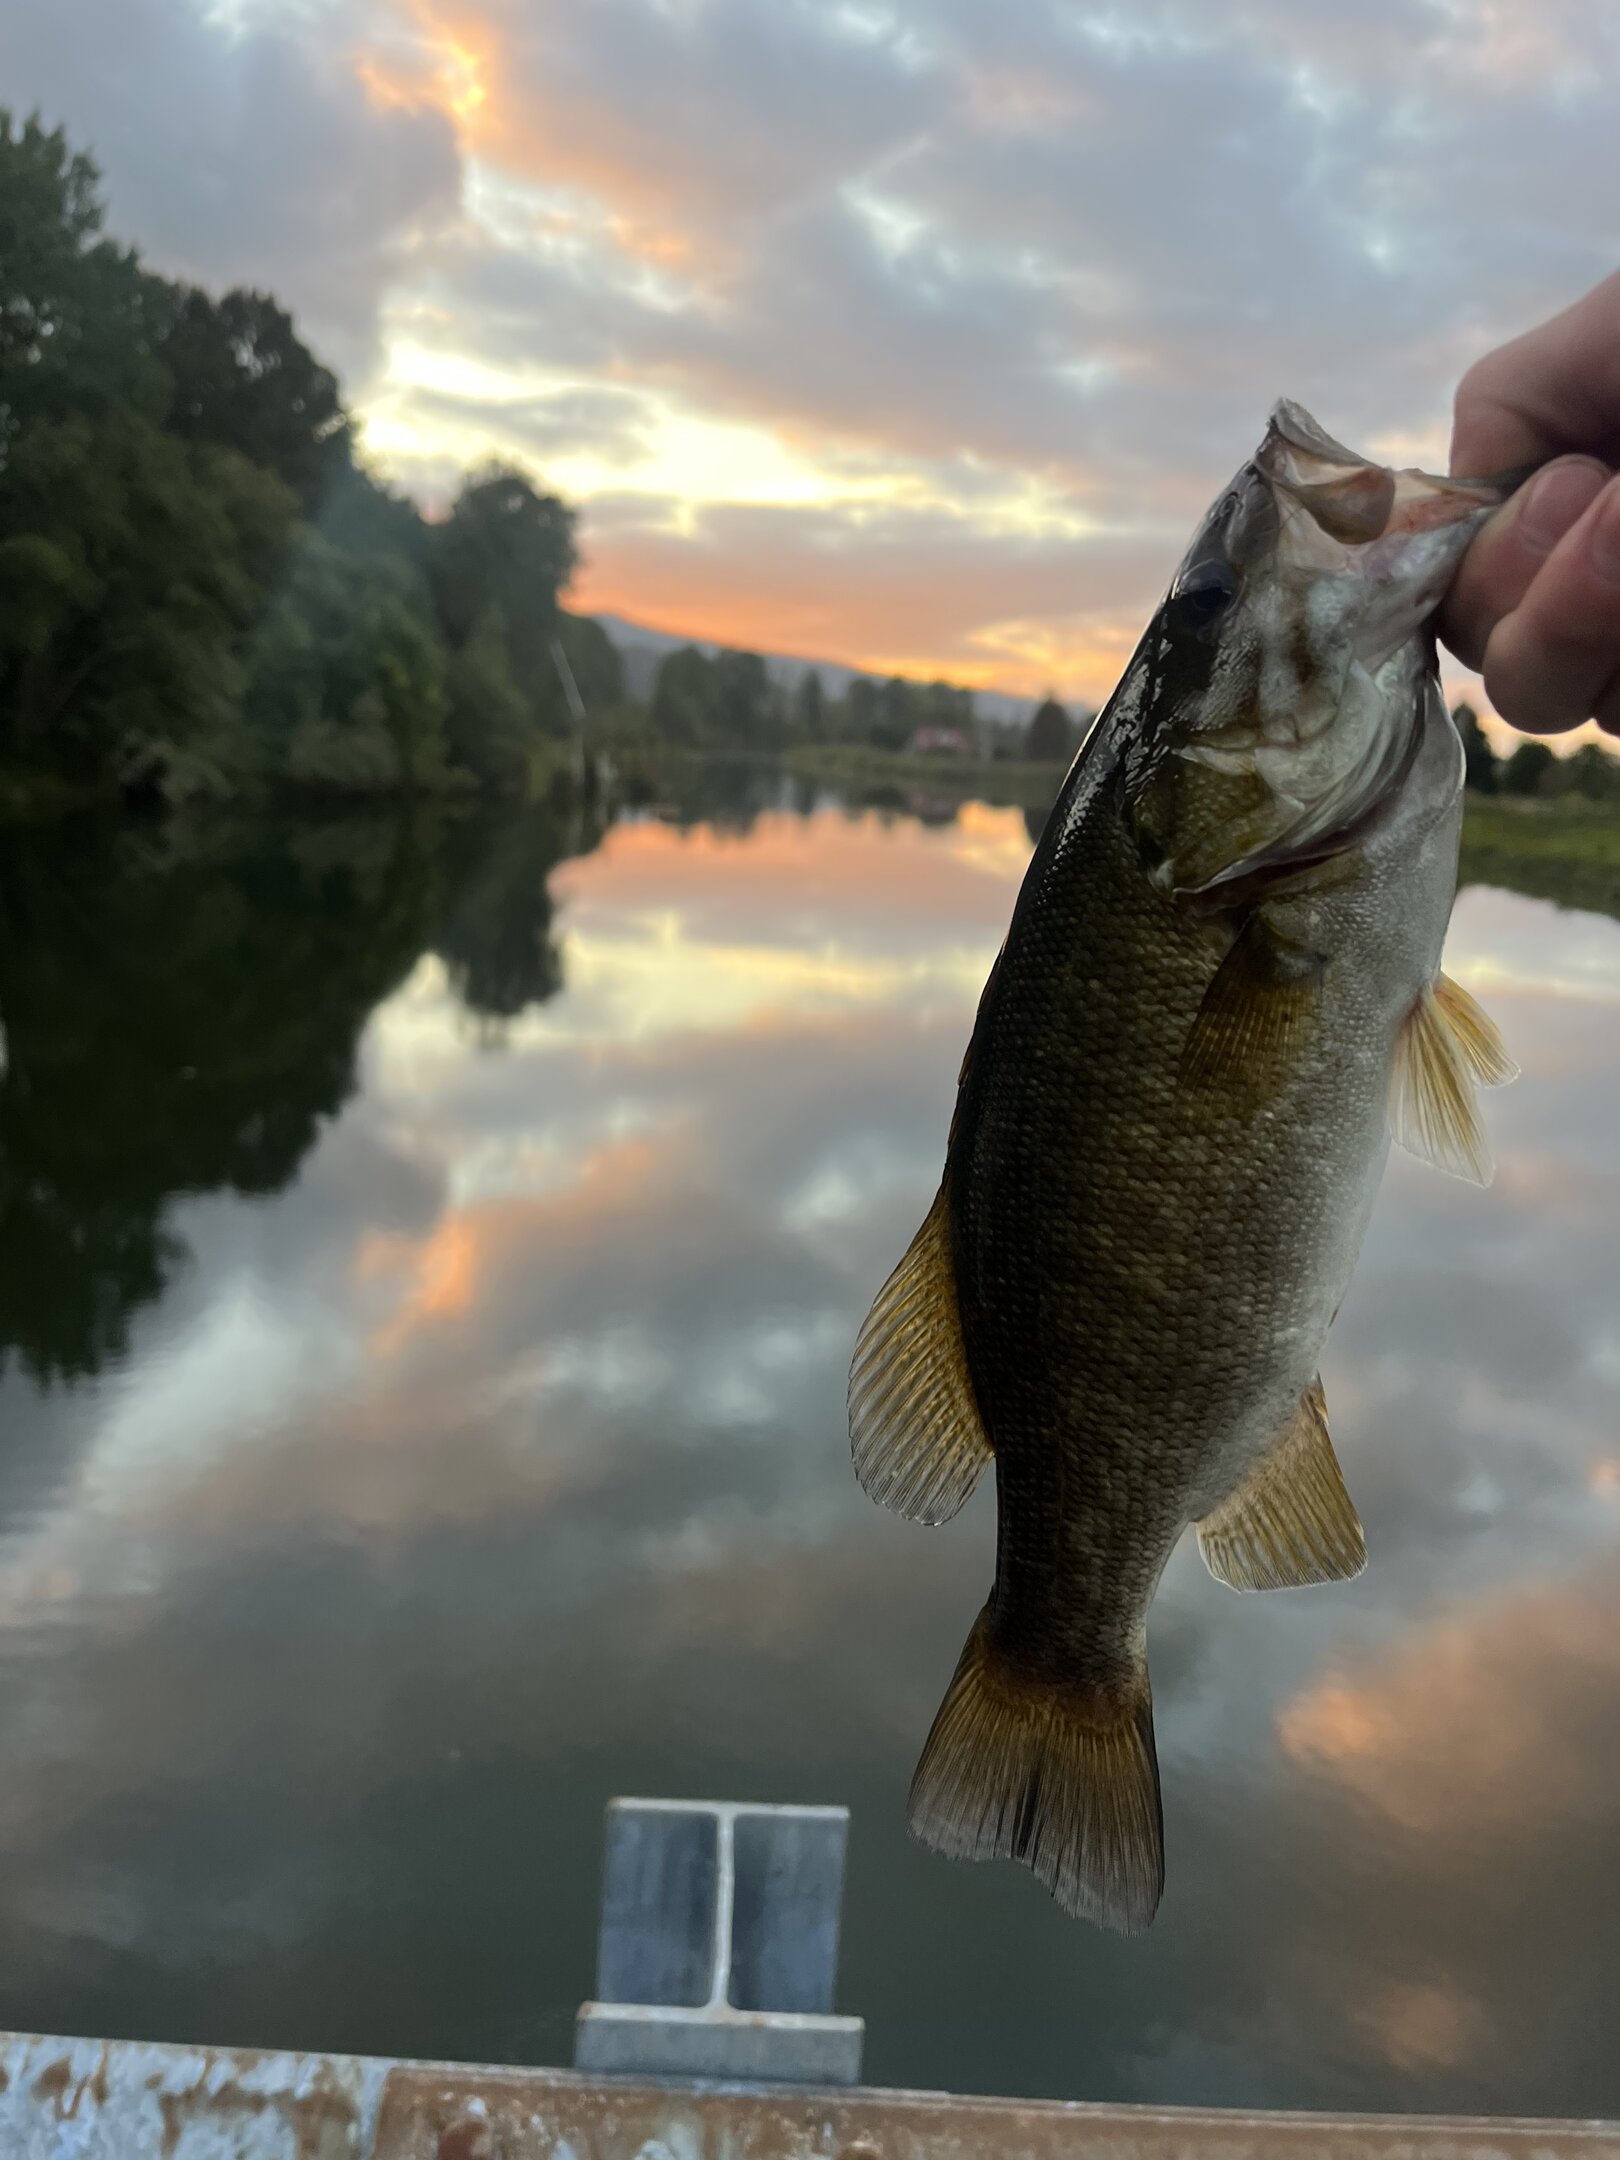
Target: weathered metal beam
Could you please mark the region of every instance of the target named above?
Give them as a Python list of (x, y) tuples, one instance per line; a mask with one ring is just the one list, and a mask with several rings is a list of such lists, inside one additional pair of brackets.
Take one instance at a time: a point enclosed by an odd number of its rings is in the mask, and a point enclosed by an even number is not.
[(7, 2160), (1059, 2160), (1488, 2160), (1620, 2160), (1620, 2124), (1470, 2120), (1158, 2109), (970, 2098), (883, 2090), (654, 2084), (588, 2079), (572, 2073), (0, 2035), (0, 2154)]

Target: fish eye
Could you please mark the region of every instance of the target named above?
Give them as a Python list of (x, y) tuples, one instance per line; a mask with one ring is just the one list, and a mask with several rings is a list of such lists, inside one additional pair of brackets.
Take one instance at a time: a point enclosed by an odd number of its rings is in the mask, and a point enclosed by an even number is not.
[(1241, 578), (1231, 564), (1217, 556), (1192, 564), (1175, 585), (1171, 598), (1178, 612), (1194, 627), (1203, 627), (1216, 621), (1232, 604), (1241, 589)]

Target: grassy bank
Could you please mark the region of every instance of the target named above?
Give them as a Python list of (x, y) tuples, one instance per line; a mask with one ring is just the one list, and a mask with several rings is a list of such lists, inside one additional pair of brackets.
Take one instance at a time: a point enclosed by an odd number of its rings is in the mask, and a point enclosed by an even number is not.
[(978, 762), (948, 755), (915, 755), (850, 744), (799, 745), (784, 752), (783, 763), (794, 774), (860, 795), (881, 791), (895, 794), (973, 798), (1000, 806), (1045, 809), (1054, 799), (1066, 769), (1065, 765), (1012, 760)]
[(1620, 805), (1568, 797), (1545, 800), (1469, 796), (1465, 820), (1459, 882), (1490, 884), (1569, 907), (1620, 916)]

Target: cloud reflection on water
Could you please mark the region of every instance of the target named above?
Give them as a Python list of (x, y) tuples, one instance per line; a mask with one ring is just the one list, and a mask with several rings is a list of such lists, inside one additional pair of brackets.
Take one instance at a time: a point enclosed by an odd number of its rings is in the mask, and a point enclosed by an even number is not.
[(913, 1754), (990, 1573), (990, 1498), (935, 1536), (871, 1510), (849, 1479), (841, 1398), (853, 1326), (932, 1191), (960, 1052), (1029, 847), (1022, 816), (975, 809), (945, 828), (832, 810), (763, 816), (745, 833), (634, 824), (551, 875), (563, 988), (494, 1028), (472, 1025), (442, 961), (423, 957), (369, 1020), (350, 1094), (279, 1194), (175, 1196), (164, 1218), (192, 1260), (131, 1322), (129, 1356), (66, 1394), (6, 1373), (0, 1600), (0, 2009), (11, 2024), (560, 2059), (589, 1974), (600, 1804), (618, 1789), (849, 1799), (856, 1811), (842, 1994), (871, 2021), (871, 2073), (894, 2081), (1151, 2098), (1617, 2111), (1620, 2077), (1595, 2011), (1619, 1976), (1601, 1890), (1618, 1862), (1614, 1592), (1620, 1344), (1612, 1313), (1620, 1161), (1609, 1107), (1620, 1050), (1620, 925), (1477, 889), (1459, 901), (1450, 959), (1497, 1010), (1526, 1077), (1488, 1105), (1502, 1173), (1483, 1196), (1397, 1159), (1324, 1369), (1347, 1474), (1367, 1522), (1374, 1565), (1356, 1585), (1278, 1599), (1232, 1599), (1180, 1551), (1152, 1619), (1172, 1880), (1155, 1933), (1128, 1945), (1068, 1925), (1017, 1871), (946, 1868), (905, 1843), (899, 1820)]

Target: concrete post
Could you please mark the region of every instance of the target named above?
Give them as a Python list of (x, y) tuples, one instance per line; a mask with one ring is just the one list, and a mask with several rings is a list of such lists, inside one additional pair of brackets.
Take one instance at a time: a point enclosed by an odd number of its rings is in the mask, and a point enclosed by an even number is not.
[(581, 2006), (576, 2033), (575, 2066), (579, 2071), (845, 2085), (858, 2082), (864, 2021), (832, 2015), (848, 1819), (847, 1809), (615, 1799), (608, 1808), (596, 1999)]

